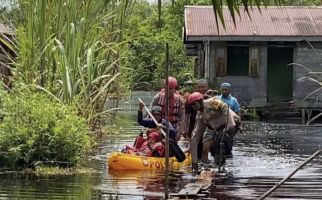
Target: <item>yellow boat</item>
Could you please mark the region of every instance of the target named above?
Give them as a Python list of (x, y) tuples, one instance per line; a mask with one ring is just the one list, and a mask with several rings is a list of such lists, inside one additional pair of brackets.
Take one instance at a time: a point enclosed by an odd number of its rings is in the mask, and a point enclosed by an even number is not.
[[(141, 156), (129, 154), (118, 152), (115, 152), (111, 153), (108, 159), (108, 165), (109, 169), (114, 170), (164, 170), (165, 168), (165, 159), (163, 156), (162, 158), (158, 157), (151, 157)], [(175, 170), (179, 169), (183, 167), (191, 165), (192, 161), (191, 156), (190, 154), (186, 154), (186, 158), (183, 162), (179, 163), (176, 159), (175, 157), (170, 157), (169, 160), (170, 169)]]

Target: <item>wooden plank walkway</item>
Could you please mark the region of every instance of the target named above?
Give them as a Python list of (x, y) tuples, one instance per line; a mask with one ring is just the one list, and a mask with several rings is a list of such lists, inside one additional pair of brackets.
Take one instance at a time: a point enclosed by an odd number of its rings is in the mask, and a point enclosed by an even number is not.
[(176, 195), (181, 196), (197, 196), (197, 195), (200, 191), (203, 186), (203, 184), (194, 183), (190, 183), (188, 184)]
[(215, 199), (213, 198), (207, 198), (208, 195), (209, 197), (210, 192), (208, 191), (209, 189), (212, 185), (213, 174), (209, 171), (204, 171), (199, 175), (197, 181), (194, 183), (188, 183), (188, 184), (184, 186), (185, 187), (178, 192), (179, 193), (174, 193), (170, 194), (170, 197), (174, 197), (171, 199), (194, 199), (198, 198), (207, 199)]

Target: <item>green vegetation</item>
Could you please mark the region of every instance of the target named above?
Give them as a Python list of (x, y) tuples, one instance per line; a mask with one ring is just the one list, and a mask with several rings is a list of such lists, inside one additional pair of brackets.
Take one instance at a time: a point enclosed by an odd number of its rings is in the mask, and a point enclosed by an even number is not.
[[(82, 156), (87, 154), (92, 144), (90, 133), (102, 131), (101, 125), (111, 120), (111, 110), (106, 110), (106, 103), (109, 98), (117, 99), (141, 83), (149, 84), (149, 89), (157, 89), (161, 83), (160, 77), (164, 77), (165, 55), (165, 44), (168, 43), (170, 48), (170, 74), (178, 78), (180, 83), (193, 79), (194, 59), (186, 56), (182, 40), (182, 28), (184, 24), (183, 11), (184, 5), (207, 4), (212, 4), (218, 17), (222, 20), (222, 7), (227, 4), (234, 18), (239, 5), (244, 5), (248, 11), (251, 5), (268, 5), (272, 4), (297, 5), (299, 1), (284, 0), (258, 1), (239, 1), (177, 0), (161, 5), (161, 1), (157, 4), (149, 4), (143, 0), (134, 1), (126, 0), (41, 0), (12, 0), (14, 6), (10, 9), (0, 8), (0, 20), (15, 30), (15, 36), (0, 35), (0, 41), (7, 48), (0, 47), (0, 53), (4, 54), (9, 61), (6, 65), (12, 72), (11, 81), (13, 88), (7, 88), (8, 92), (1, 89), (0, 154), (0, 167), (11, 168), (31, 167), (40, 162), (44, 163), (49, 162), (65, 163), (69, 166), (75, 166)], [(303, 5), (314, 5), (321, 3), (316, 0), (302, 1)], [(105, 130), (111, 130), (111, 126)]]
[(87, 174), (89, 175), (96, 172), (87, 168), (80, 168), (82, 167), (74, 168), (68, 168), (52, 167), (40, 166), (42, 167), (37, 166), (34, 171), (26, 170), (22, 173), (27, 174), (34, 175), (38, 177), (50, 177), (65, 176), (69, 176), (75, 174), (79, 175), (82, 174)]
[(12, 169), (23, 167), (33, 167), (36, 163), (49, 161), (54, 163), (57, 162), (56, 165), (74, 166), (79, 161), (81, 157), (85, 156), (91, 146), (91, 139), (88, 135), (89, 129), (84, 119), (76, 115), (75, 107), (71, 105), (66, 105), (50, 100), (47, 95), (35, 91), (35, 89), (22, 86), (16, 86), (9, 95), (7, 92), (1, 91), (1, 112), (2, 120), (0, 124), (0, 167)]
[(16, 41), (11, 41), (12, 49), (16, 52), (17, 57), (13, 59), (13, 75), (14, 82), (20, 82), (27, 85), (35, 85), (64, 104), (69, 104), (74, 103), (78, 108), (80, 113), (89, 123), (92, 127), (96, 127), (102, 118), (108, 111), (105, 110), (104, 104), (109, 96), (116, 91), (118, 86), (115, 80), (120, 76), (119, 63), (120, 57), (118, 52), (122, 41), (121, 36), (127, 6), (131, 5), (126, 1), (114, 1), (94, 0), (96, 1), (76, 0), (69, 1), (61, 0), (56, 1), (20, 0), (16, 2), (14, 9), (11, 13), (12, 18), (7, 20), (16, 30)]
[(165, 4), (162, 9), (162, 16), (161, 21), (159, 21), (158, 14), (158, 9), (157, 5), (150, 5), (144, 1), (139, 1), (134, 5), (132, 14), (129, 18), (124, 34), (124, 38), (127, 42), (124, 47), (123, 56), (123, 75), (129, 80), (128, 87), (132, 89), (139, 85), (140, 82), (145, 82), (150, 84), (149, 90), (153, 89), (160, 88), (161, 82), (160, 77), (164, 77), (165, 65), (165, 55), (166, 41), (169, 45), (170, 57), (170, 74), (176, 77), (181, 83), (190, 79), (193, 78), (193, 71), (194, 61), (191, 57), (187, 57), (185, 54), (182, 38), (182, 29), (184, 21), (183, 16), (183, 4), (174, 4), (177, 6), (173, 6), (170, 4)]
[(120, 72), (120, 50), (122, 42), (122, 32), (127, 14), (127, 10), (132, 4), (128, 1), (109, 0), (111, 1), (99, 0), (88, 1), (84, 0), (59, 0), (55, 1), (49, 0), (40, 1), (36, 0), (16, 0), (10, 10), (2, 9), (1, 19), (15, 31), (15, 37), (1, 36), (1, 41), (12, 53), (0, 48), (1, 53), (5, 55), (10, 62), (6, 66), (11, 69), (13, 86), (9, 93), (2, 91), (1, 100), (1, 112), (3, 119), (0, 123), (0, 167), (12, 169), (28, 167), (32, 167), (37, 163), (56, 163), (60, 166), (75, 166), (81, 158), (89, 152), (92, 143), (89, 134), (100, 131), (100, 124), (110, 116), (106, 106), (107, 99), (121, 91)]
[(322, 2), (315, 0), (305, 0), (301, 1), (285, 0), (241, 1), (237, 0), (233, 1), (227, 1), (223, 0), (219, 1), (201, 0), (176, 0), (162, 3), (158, 0), (158, 4), (149, 4), (143, 0), (136, 2), (133, 6), (131, 14), (126, 24), (123, 36), (126, 42), (123, 49), (122, 75), (128, 80), (126, 88), (133, 89), (137, 88), (150, 90), (160, 88), (161, 82), (159, 77), (164, 77), (165, 59), (165, 43), (168, 42), (170, 49), (170, 74), (176, 76), (181, 84), (188, 80), (192, 80), (194, 76), (193, 72), (194, 64), (194, 59), (185, 55), (182, 37), (182, 28), (184, 25), (184, 5), (213, 5), (217, 14), (219, 20), (223, 21), (223, 17), (222, 10), (223, 6), (228, 6), (231, 12), (233, 19), (239, 14), (239, 6), (245, 6), (246, 11), (251, 12), (251, 6), (270, 5), (318, 5)]

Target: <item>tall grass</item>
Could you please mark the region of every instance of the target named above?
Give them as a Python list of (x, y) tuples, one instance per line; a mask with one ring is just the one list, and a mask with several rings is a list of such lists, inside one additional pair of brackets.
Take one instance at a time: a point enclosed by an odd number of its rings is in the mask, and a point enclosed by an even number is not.
[(16, 32), (16, 40), (17, 48), (13, 48), (17, 53), (17, 57), (14, 63), (14, 80), (29, 84), (36, 84), (38, 88), (46, 92), (62, 103), (68, 104), (73, 102), (77, 104), (81, 114), (87, 118), (89, 123), (93, 125), (97, 123), (100, 116), (107, 113), (104, 109), (104, 105), (108, 96), (112, 93), (117, 91), (117, 85), (120, 76), (118, 64), (120, 60), (119, 52), (122, 38), (122, 32), (123, 24), (127, 18), (127, 11), (132, 1), (124, 0), (15, 0), (14, 8), (16, 15), (11, 21)]

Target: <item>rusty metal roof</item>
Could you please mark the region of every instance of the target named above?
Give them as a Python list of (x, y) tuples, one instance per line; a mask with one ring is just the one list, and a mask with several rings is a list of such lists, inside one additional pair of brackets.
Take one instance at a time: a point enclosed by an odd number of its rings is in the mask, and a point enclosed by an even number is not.
[(251, 40), (259, 40), (264, 37), (266, 38), (292, 38), (289, 40), (300, 40), (310, 38), (322, 39), (322, 7), (301, 7), (297, 6), (289, 7), (262, 7), (259, 12), (259, 8), (253, 6), (253, 10), (250, 10), (251, 19), (242, 6), (240, 9), (240, 18), (236, 12), (236, 27), (234, 23), (227, 7), (223, 9), (224, 18), (226, 29), (223, 28), (221, 22), (219, 22), (219, 36), (216, 24), (214, 12), (212, 6), (185, 6), (185, 36), (187, 41), (211, 39), (209, 40), (219, 40), (219, 38), (233, 38), (237, 39), (242, 37)]
[(1, 33), (4, 34), (10, 34), (11, 35), (15, 33), (10, 29), (0, 22), (0, 35)]

